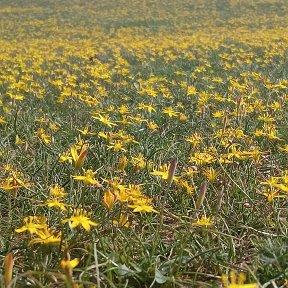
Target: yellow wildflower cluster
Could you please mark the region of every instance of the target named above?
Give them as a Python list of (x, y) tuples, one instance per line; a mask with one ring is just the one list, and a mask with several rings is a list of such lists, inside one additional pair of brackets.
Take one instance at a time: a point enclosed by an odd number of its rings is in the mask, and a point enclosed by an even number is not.
[(283, 175), (278, 177), (274, 176), (270, 177), (268, 180), (261, 182), (262, 185), (266, 185), (264, 186), (267, 187), (263, 193), (264, 196), (266, 196), (268, 201), (272, 202), (274, 198), (287, 198), (288, 194), (288, 171), (284, 171)]
[(28, 216), (24, 218), (24, 225), (21, 227), (15, 230), (17, 233), (21, 233), (27, 231), (32, 235), (33, 235), (33, 239), (29, 242), (29, 245), (38, 244), (36, 243), (42, 244), (59, 245), (61, 241), (62, 233), (60, 232), (57, 233), (55, 230), (49, 228), (46, 222), (47, 220), (45, 216)]
[[(159, 284), (194, 287), (196, 282), (210, 280), (212, 270), (218, 282), (225, 265), (238, 265), (244, 258), (246, 264), (266, 257), (259, 257), (242, 248), (260, 246), (261, 235), (286, 237), (288, 180), (287, 163), (288, 146), (287, 131), (288, 84), (287, 75), (288, 19), (288, 0), (113, 0), (109, 1), (89, 0), (10, 1), (4, 0), (0, 4), (0, 64), (0, 182), (1, 254), (8, 254), (12, 267), (11, 252), (16, 254), (17, 274), (14, 281), (10, 270), (4, 286), (34, 285), (78, 287), (109, 286), (119, 287), (133, 285), (154, 287)], [(245, 284), (244, 274), (232, 273), (222, 278), (224, 287), (256, 287), (255, 284)], [(273, 259), (279, 269), (276, 278), (286, 269)], [(31, 249), (22, 249), (21, 244), (35, 247), (36, 254)]]

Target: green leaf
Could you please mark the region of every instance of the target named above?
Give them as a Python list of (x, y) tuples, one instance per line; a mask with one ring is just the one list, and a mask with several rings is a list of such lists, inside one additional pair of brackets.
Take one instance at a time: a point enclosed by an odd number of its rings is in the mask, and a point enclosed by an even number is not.
[(135, 274), (135, 271), (134, 271), (129, 268), (124, 264), (123, 264), (118, 268), (119, 270), (119, 274), (122, 276), (127, 276)]
[(171, 278), (164, 276), (157, 268), (155, 271), (155, 281), (159, 284), (163, 284), (169, 280)]

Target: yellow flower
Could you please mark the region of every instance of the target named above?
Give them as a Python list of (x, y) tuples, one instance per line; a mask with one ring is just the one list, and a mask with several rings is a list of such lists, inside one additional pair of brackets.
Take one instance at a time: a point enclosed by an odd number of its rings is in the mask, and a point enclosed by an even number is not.
[(170, 107), (172, 106), (168, 107), (162, 110), (163, 113), (168, 115), (170, 117), (177, 117), (179, 113), (179, 112), (174, 111), (172, 107)]
[(188, 86), (187, 92), (187, 96), (191, 96), (197, 94), (197, 91), (195, 87), (190, 85), (191, 86)]
[(129, 185), (129, 188), (125, 191), (128, 192), (128, 196), (129, 195), (127, 200), (131, 201), (133, 203), (127, 206), (133, 209), (133, 212), (141, 212), (139, 213), (145, 212), (152, 213), (150, 212), (159, 213), (159, 212), (152, 207), (151, 201), (152, 203), (152, 199), (142, 195), (141, 190), (140, 191), (141, 187), (140, 185)]
[(6, 124), (7, 122), (4, 117), (0, 116), (0, 122), (1, 126), (2, 124)]
[(157, 124), (152, 121), (150, 121), (146, 123), (148, 128), (151, 130), (157, 130), (159, 128)]
[(59, 158), (59, 162), (63, 162), (67, 161), (72, 162), (73, 157), (72, 159), (71, 154), (70, 152), (65, 152), (61, 154)]
[(288, 144), (284, 145), (283, 147), (279, 146), (278, 145), (278, 149), (281, 153), (282, 152), (288, 153)]
[(49, 244), (56, 245), (60, 243), (62, 238), (62, 232), (57, 233), (55, 230), (49, 228), (46, 223), (46, 217), (42, 215), (40, 216), (28, 216), (24, 218), (24, 222), (25, 224), (21, 227), (15, 230), (15, 232), (20, 233), (27, 231), (31, 234), (36, 235), (38, 236), (36, 237), (29, 242), (29, 246), (35, 244), (39, 243), (40, 244)]
[(98, 185), (96, 186), (101, 187), (101, 185), (94, 177), (94, 176), (96, 173), (96, 172), (90, 169), (86, 170), (84, 170), (84, 175), (82, 176), (71, 176), (76, 180), (83, 181), (85, 185), (91, 184), (92, 185)]
[[(161, 169), (159, 170), (153, 170), (155, 171), (151, 172), (151, 175), (160, 176), (164, 180), (168, 180), (168, 179), (170, 175), (169, 173), (170, 169), (170, 165), (164, 164), (165, 165), (158, 167)], [(178, 178), (177, 177), (173, 175), (172, 179), (170, 180), (173, 181), (178, 181)]]
[(146, 162), (144, 157), (143, 154), (139, 153), (138, 156), (134, 157), (132, 157), (131, 162), (131, 163), (134, 167), (134, 168), (136, 171), (141, 169), (145, 168)]
[(124, 170), (128, 163), (128, 160), (126, 156), (124, 155), (122, 155), (119, 160), (118, 165), (119, 172), (120, 171), (124, 171)]
[(110, 143), (110, 145), (108, 145), (108, 149), (112, 149), (116, 152), (120, 151), (127, 152), (127, 151), (124, 147), (123, 142), (119, 140), (117, 140), (115, 141)]
[(57, 245), (61, 243), (62, 236), (62, 232), (60, 232), (56, 233), (55, 231), (50, 229), (46, 227), (46, 228), (39, 230), (36, 232), (37, 236), (39, 236), (33, 239), (29, 242), (29, 247), (30, 245), (39, 244), (46, 244)]
[(56, 198), (61, 198), (67, 195), (67, 192), (66, 194), (64, 188), (57, 184), (55, 185), (54, 186), (50, 188), (50, 195)]
[(9, 177), (0, 181), (0, 188), (4, 190), (4, 191), (11, 192), (9, 191), (13, 192), (17, 191), (19, 188), (24, 187), (28, 185), (28, 183), (24, 183), (21, 179), (19, 179), (15, 172), (12, 172), (12, 177)]
[[(280, 177), (271, 177), (266, 181), (260, 183), (260, 184), (265, 185), (271, 186), (270, 187), (270, 188), (275, 187), (273, 188), (277, 188), (287, 193), (288, 191), (288, 186), (284, 184), (286, 184), (288, 183), (287, 179), (287, 175), (285, 174), (284, 176)], [(280, 183), (283, 182), (285, 183)]]
[(129, 121), (129, 117), (126, 115), (122, 115), (122, 119), (118, 121), (116, 121), (116, 122), (125, 126), (129, 125), (133, 125), (133, 123)]
[(148, 104), (141, 103), (138, 105), (138, 109), (141, 110), (145, 109), (146, 110), (150, 113), (153, 111), (154, 112), (156, 112), (156, 109), (154, 108), (152, 103)]
[(283, 198), (287, 197), (286, 195), (282, 194), (279, 193), (279, 191), (272, 188), (267, 190), (266, 190), (263, 192), (262, 193), (267, 199), (270, 204), (274, 199), (275, 198)]
[(41, 204), (41, 206), (45, 206), (59, 208), (61, 210), (65, 211), (68, 209), (65, 207), (69, 207), (70, 205), (63, 203), (57, 199), (49, 199), (51, 200), (47, 200), (45, 203)]
[(89, 131), (90, 130), (89, 127), (85, 127), (83, 130), (77, 129), (76, 130), (80, 132), (83, 136), (91, 135), (95, 135), (96, 134)]
[(223, 285), (226, 288), (257, 288), (258, 286), (256, 283), (244, 284), (245, 280), (246, 282), (246, 277), (245, 273), (241, 272), (237, 275), (239, 276), (237, 278), (236, 272), (232, 271), (230, 273), (230, 283), (229, 283), (227, 275), (224, 274), (221, 276)]
[(87, 145), (85, 144), (83, 144), (78, 155), (77, 146), (78, 145), (73, 145), (70, 150), (71, 152), (72, 158), (74, 163), (74, 167), (77, 169), (81, 168), (82, 167), (84, 162), (86, 158), (87, 152)]
[(194, 148), (198, 146), (202, 141), (202, 137), (197, 133), (195, 133), (189, 137), (185, 139), (186, 141), (191, 143), (192, 144)]
[(68, 269), (73, 269), (80, 263), (80, 259), (79, 258), (75, 258), (72, 260), (66, 260), (62, 259), (60, 265), (63, 270)]
[(196, 152), (193, 154), (195, 155), (190, 157), (190, 162), (197, 164), (195, 165), (203, 166), (207, 164), (210, 164), (216, 162), (216, 158), (210, 154), (205, 152)]
[(223, 111), (216, 111), (213, 113), (213, 117), (216, 118), (223, 118), (225, 116), (225, 112)]
[(180, 179), (178, 183), (177, 183), (180, 187), (185, 189), (187, 193), (192, 194), (194, 190), (194, 188), (189, 184), (187, 180), (181, 179)]
[(99, 116), (93, 116), (91, 117), (98, 120), (109, 127), (116, 126), (118, 125), (114, 123), (110, 120), (110, 119), (108, 115), (106, 115), (102, 116), (101, 114), (97, 113), (95, 114)]
[(120, 218), (117, 220), (118, 219), (113, 219), (113, 223), (114, 225), (118, 225), (118, 227), (130, 228), (129, 227), (131, 226), (131, 222), (129, 221), (128, 217), (122, 214), (121, 214)]
[(50, 123), (49, 124), (49, 128), (50, 128), (52, 132), (57, 132), (59, 129), (59, 127), (56, 123), (52, 122)]
[(20, 233), (25, 232), (23, 231), (28, 231), (32, 234), (35, 234), (39, 231), (37, 230), (45, 229), (46, 227), (46, 217), (44, 216), (28, 216), (24, 218), (24, 222), (25, 224), (21, 227), (15, 230), (15, 232)]
[(265, 115), (259, 115), (257, 119), (260, 120), (264, 121), (265, 122), (273, 122), (276, 120), (267, 113), (263, 114)]
[(185, 121), (189, 118), (183, 113), (179, 113), (179, 118), (181, 121)]
[(43, 128), (39, 128), (37, 131), (37, 133), (36, 133), (39, 138), (42, 139), (45, 144), (50, 144), (52, 140), (51, 136), (47, 135), (44, 129)]
[(136, 203), (132, 205), (128, 205), (128, 207), (133, 209), (133, 212), (141, 212), (139, 213), (145, 212), (152, 213), (150, 212), (159, 213), (158, 211), (154, 209), (151, 205), (146, 204), (145, 201), (140, 201), (136, 202)]
[(210, 182), (215, 182), (219, 174), (219, 171), (216, 170), (212, 167), (208, 168), (203, 171), (203, 174), (208, 178), (206, 179)]
[(121, 105), (118, 110), (120, 114), (125, 114), (129, 113), (129, 110), (127, 106), (123, 105)]
[(64, 220), (61, 221), (63, 224), (69, 222), (69, 226), (72, 228), (77, 228), (75, 227), (81, 226), (87, 231), (89, 232), (91, 230), (91, 226), (95, 226), (99, 225), (91, 220), (90, 220), (88, 216), (90, 216), (88, 212), (87, 212), (82, 209), (76, 209), (73, 216)]
[(109, 210), (111, 210), (116, 200), (116, 197), (114, 193), (113, 193), (109, 190), (108, 190), (104, 192), (103, 203), (105, 207)]
[(26, 142), (22, 140), (18, 135), (18, 133), (15, 138), (15, 145), (20, 145), (25, 143)]
[(210, 217), (206, 218), (203, 214), (200, 219), (199, 219), (195, 222), (192, 223), (192, 226), (211, 226), (212, 224)]

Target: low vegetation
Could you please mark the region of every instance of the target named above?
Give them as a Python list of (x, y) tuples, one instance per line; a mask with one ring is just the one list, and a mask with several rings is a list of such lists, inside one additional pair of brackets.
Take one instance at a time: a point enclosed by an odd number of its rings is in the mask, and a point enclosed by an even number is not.
[(286, 287), (288, 278), (287, 212), (288, 175), (287, 164), (288, 142), (288, 61), (288, 2), (279, 0), (180, 0), (131, 0), (91, 1), (71, 0), (28, 1), (2, 0), (0, 6), (1, 25), (0, 54), (1, 67), (0, 74), (0, 252), (2, 287), (228, 287), (232, 288), (273, 287)]

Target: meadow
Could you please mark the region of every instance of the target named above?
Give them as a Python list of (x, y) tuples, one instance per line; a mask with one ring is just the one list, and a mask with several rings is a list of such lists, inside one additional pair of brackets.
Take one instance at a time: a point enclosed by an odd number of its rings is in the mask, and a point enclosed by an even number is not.
[(88, 0), (0, 0), (0, 212), (0, 287), (98, 287), (152, 287), (224, 287), (229, 288), (288, 287), (288, 168), (287, 164), (288, 142), (288, 1), (284, 0)]

